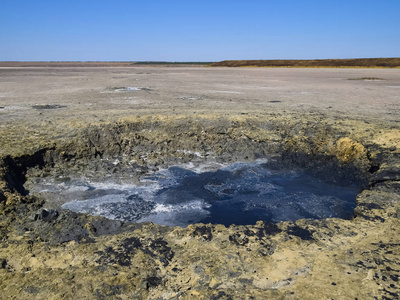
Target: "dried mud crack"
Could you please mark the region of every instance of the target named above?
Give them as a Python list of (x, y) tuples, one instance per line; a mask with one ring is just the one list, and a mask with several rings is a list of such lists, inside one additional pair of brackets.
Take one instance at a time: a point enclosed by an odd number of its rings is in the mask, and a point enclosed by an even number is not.
[[(0, 180), (1, 243), (0, 254), (0, 286), (3, 296), (18, 298), (66, 298), (209, 299), (263, 299), (267, 298), (304, 299), (316, 298), (323, 286), (325, 296), (343, 295), (349, 299), (394, 299), (399, 296), (398, 282), (400, 275), (399, 252), (400, 195), (400, 159), (399, 130), (370, 123), (366, 133), (364, 121), (343, 119), (330, 120), (319, 114), (253, 114), (222, 114), (135, 116), (125, 117), (116, 122), (105, 122), (88, 126), (71, 126), (56, 137), (49, 137), (39, 143), (26, 141), (22, 155), (7, 154), (1, 157)], [(63, 178), (88, 174), (100, 180), (117, 173), (121, 181), (137, 182), (144, 173), (174, 165), (188, 163), (253, 161), (259, 158), (267, 158), (272, 166), (294, 166), (312, 171), (316, 176), (348, 181), (357, 180), (363, 183), (363, 189), (357, 197), (354, 217), (349, 220), (334, 218), (316, 220), (306, 219), (276, 223), (258, 222), (254, 225), (226, 226), (215, 224), (193, 224), (183, 228), (163, 226), (150, 223), (129, 223), (76, 213), (49, 205), (38, 195), (31, 195), (25, 180), (35, 177)]]

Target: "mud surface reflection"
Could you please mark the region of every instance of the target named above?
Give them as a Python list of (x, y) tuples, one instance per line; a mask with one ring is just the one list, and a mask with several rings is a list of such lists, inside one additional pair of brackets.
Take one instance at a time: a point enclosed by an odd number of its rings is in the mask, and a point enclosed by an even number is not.
[(61, 208), (128, 222), (141, 222), (150, 221), (161, 225), (182, 226), (197, 222), (230, 225), (254, 224), (259, 220), (274, 222), (304, 218), (318, 219), (331, 217), (352, 218), (356, 196), (359, 190), (359, 186), (340, 183), (333, 184), (315, 177), (305, 170), (271, 170), (262, 160), (251, 163), (237, 163), (212, 171), (191, 170), (182, 166), (175, 166), (142, 178), (142, 185), (125, 185), (107, 182), (92, 182), (88, 179), (68, 179), (56, 184), (53, 179), (42, 179), (35, 183), (35, 192), (44, 194), (47, 199), (57, 198), (63, 203)]

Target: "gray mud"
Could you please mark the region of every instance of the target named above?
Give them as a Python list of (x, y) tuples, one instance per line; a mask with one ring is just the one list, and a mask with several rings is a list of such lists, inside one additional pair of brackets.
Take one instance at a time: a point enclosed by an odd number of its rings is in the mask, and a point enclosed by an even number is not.
[(354, 214), (356, 194), (361, 191), (360, 182), (333, 180), (322, 180), (312, 175), (312, 171), (297, 169), (273, 169), (268, 167), (268, 160), (264, 159), (251, 163), (237, 163), (220, 168), (214, 171), (203, 171), (211, 165), (199, 165), (196, 169), (191, 165), (176, 166), (142, 176), (138, 184), (128, 184), (129, 180), (125, 180), (126, 184), (117, 183), (118, 173), (101, 181), (94, 181), (90, 177), (76, 178), (67, 177), (59, 178), (33, 178), (25, 185), (33, 188), (29, 191), (46, 199), (46, 207), (59, 208), (125, 222), (152, 222), (160, 225), (185, 226), (195, 223), (207, 223), (229, 225), (249, 225), (261, 220), (268, 222), (293, 221), (304, 218), (317, 219), (335, 217), (350, 219)]

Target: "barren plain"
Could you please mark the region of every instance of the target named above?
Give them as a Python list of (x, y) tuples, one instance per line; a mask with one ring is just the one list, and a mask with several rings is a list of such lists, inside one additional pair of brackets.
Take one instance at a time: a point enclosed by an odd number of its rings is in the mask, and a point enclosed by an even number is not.
[[(271, 68), (173, 67), (138, 66), (124, 67), (0, 67), (0, 298), (7, 299), (364, 299), (397, 299), (400, 295), (400, 228), (400, 71), (396, 69)], [(332, 218), (316, 220), (304, 219), (273, 224), (262, 222), (254, 224), (227, 227), (216, 224), (193, 224), (185, 228), (162, 226), (150, 223), (126, 223), (47, 207), (40, 195), (31, 195), (24, 184), (27, 178), (51, 176), (58, 178), (88, 172), (100, 178), (112, 173), (133, 174), (132, 181), (151, 170), (182, 163), (253, 161), (261, 156), (278, 164), (300, 166), (332, 178), (364, 180), (363, 189), (357, 197), (354, 217), (350, 220)]]

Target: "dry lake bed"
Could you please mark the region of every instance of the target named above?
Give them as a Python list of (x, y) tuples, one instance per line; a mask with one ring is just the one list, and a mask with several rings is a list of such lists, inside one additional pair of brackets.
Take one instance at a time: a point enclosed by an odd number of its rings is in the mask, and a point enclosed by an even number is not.
[(0, 67), (0, 297), (10, 299), (289, 299), (397, 299), (400, 295), (400, 89), (400, 69), (300, 68), (235, 68), (184, 66), (134, 66), (128, 67)]

